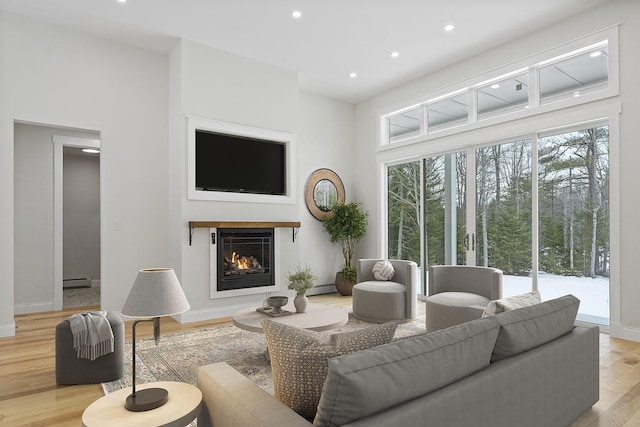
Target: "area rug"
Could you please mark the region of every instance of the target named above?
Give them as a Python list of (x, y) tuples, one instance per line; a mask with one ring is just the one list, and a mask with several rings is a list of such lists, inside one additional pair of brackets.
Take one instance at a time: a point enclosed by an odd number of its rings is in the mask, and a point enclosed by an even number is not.
[[(224, 361), (244, 375), (251, 381), (272, 395), (273, 391), (270, 363), (264, 357), (266, 342), (263, 334), (245, 331), (230, 324), (193, 331), (162, 336), (158, 347), (151, 338), (138, 340), (136, 348), (136, 375), (138, 384), (159, 381), (178, 381), (195, 385), (197, 381), (197, 370), (198, 366)], [(102, 384), (105, 394), (131, 386), (131, 342), (126, 342), (125, 347), (126, 372), (122, 379)], [(424, 318), (398, 324), (394, 340), (425, 332)], [(340, 328), (320, 333), (328, 338), (332, 334), (360, 329), (372, 324), (353, 318), (350, 312), (347, 324)]]

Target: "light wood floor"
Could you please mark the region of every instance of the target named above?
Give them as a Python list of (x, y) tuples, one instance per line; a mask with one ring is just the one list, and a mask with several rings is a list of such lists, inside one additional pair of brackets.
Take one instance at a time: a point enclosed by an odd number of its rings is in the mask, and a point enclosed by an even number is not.
[[(81, 426), (81, 414), (87, 406), (103, 395), (100, 384), (69, 386), (58, 386), (55, 382), (55, 326), (73, 313), (98, 309), (98, 307), (84, 307), (60, 311), (16, 316), (16, 337), (0, 338), (0, 426)], [(600, 402), (570, 426), (575, 427), (591, 426), (624, 427), (640, 426), (640, 343), (614, 339), (605, 334), (600, 335)], [(163, 318), (161, 325), (162, 335), (230, 323), (230, 318), (181, 325), (170, 318)], [(312, 302), (341, 306), (350, 305), (350, 298), (334, 294), (309, 297)], [(151, 336), (151, 324), (141, 323), (136, 331), (141, 338)], [(130, 339), (131, 326), (127, 321), (126, 330), (126, 340)], [(421, 304), (419, 315), (424, 319), (424, 304)]]

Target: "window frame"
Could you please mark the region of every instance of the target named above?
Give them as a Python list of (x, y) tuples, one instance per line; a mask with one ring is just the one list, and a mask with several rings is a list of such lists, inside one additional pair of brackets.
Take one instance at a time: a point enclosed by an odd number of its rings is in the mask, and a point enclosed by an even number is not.
[[(433, 140), (446, 136), (546, 113), (617, 96), (619, 95), (619, 25), (614, 25), (603, 30), (566, 43), (477, 76), (430, 93), (417, 96), (407, 101), (382, 108), (376, 112), (378, 120), (378, 152), (388, 150), (400, 145), (406, 145)], [(577, 97), (569, 97), (542, 103), (539, 91), (539, 69), (579, 54), (605, 42), (608, 50), (608, 79), (606, 87)], [(491, 83), (522, 74), (528, 73), (529, 86), (528, 91), (528, 107), (478, 119), (477, 90)], [(429, 128), (426, 111), (430, 104), (455, 97), (468, 92), (470, 102), (467, 122), (431, 132)], [(388, 119), (397, 114), (423, 106), (422, 121), (420, 131), (405, 138), (392, 139), (389, 134)]]

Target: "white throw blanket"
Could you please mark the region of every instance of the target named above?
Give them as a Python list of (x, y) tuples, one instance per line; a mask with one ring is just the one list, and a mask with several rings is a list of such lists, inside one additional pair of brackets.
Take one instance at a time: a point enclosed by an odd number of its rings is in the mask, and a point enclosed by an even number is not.
[(106, 354), (114, 352), (114, 336), (109, 322), (104, 311), (73, 314), (68, 318), (73, 338), (74, 348), (78, 358), (88, 359), (92, 361)]

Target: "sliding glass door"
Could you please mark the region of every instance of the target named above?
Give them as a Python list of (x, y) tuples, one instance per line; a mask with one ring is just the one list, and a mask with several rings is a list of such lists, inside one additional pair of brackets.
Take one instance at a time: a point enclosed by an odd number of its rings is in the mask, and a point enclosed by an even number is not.
[(609, 310), (610, 239), (609, 230), (609, 126), (601, 126), (541, 137), (539, 141), (538, 181), (539, 219), (539, 263), (538, 288), (543, 296), (547, 299), (571, 293), (580, 299), (580, 318), (595, 323), (608, 324)]
[(430, 265), (446, 264), (461, 265), (465, 264), (496, 267), (504, 272), (503, 295), (508, 296), (539, 289), (544, 301), (570, 292), (581, 300), (579, 319), (608, 325), (609, 313), (609, 197), (608, 126), (599, 126), (550, 135), (535, 135), (530, 138), (475, 148), (471, 147), (464, 151), (429, 157), (388, 167), (387, 215), (388, 219), (388, 257), (414, 260), (422, 267), (426, 293), (426, 271)]
[(504, 280), (503, 295), (507, 296), (530, 291), (532, 287), (532, 164), (532, 141), (528, 139), (480, 148), (476, 149), (476, 209), (475, 218), (476, 252), (475, 265), (499, 268), (510, 280)]
[[(417, 262), (423, 274), (423, 283), (426, 283), (426, 272), (429, 265), (448, 264), (466, 264), (468, 237), (466, 231), (466, 153), (459, 152), (391, 166), (388, 167), (387, 181), (388, 257), (396, 259), (409, 259)], [(424, 285), (422, 291), (426, 292)]]

